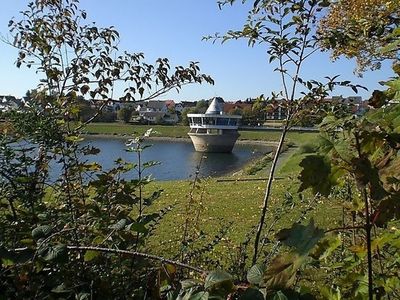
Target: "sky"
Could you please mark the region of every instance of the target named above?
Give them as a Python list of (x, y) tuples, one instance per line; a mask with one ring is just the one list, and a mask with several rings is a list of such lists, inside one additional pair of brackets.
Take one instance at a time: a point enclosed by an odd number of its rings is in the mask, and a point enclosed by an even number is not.
[[(245, 22), (250, 3), (242, 5), (240, 0), (234, 6), (227, 6), (220, 10), (215, 0), (106, 0), (81, 0), (80, 7), (87, 11), (88, 21), (94, 21), (99, 26), (113, 26), (119, 31), (121, 40), (118, 48), (132, 52), (144, 52), (147, 62), (153, 62), (160, 56), (169, 58), (171, 65), (186, 65), (191, 61), (198, 61), (202, 72), (211, 75), (215, 81), (215, 85), (204, 84), (186, 86), (178, 93), (174, 91), (164, 95), (161, 99), (173, 99), (177, 101), (192, 101), (220, 96), (227, 101), (243, 100), (250, 97), (254, 98), (262, 94), (267, 96), (282, 89), (279, 73), (273, 71), (277, 66), (268, 62), (265, 46), (248, 47), (245, 40), (230, 41), (223, 44), (203, 41), (202, 37), (216, 33), (223, 33), (231, 29), (240, 29)], [(386, 80), (393, 74), (388, 63), (380, 71), (366, 72), (361, 79), (353, 74), (356, 65), (354, 60), (340, 59), (334, 62), (330, 60), (329, 53), (317, 53), (306, 64), (302, 71), (303, 78), (321, 80), (326, 76), (340, 75), (339, 79), (346, 80), (368, 87), (369, 91), (360, 91), (359, 95), (367, 100), (374, 89), (382, 89), (378, 82)], [(33, 70), (22, 67), (18, 69), (14, 64), (18, 51), (0, 41), (0, 95), (24, 96), (27, 90), (35, 88), (39, 82), (40, 76)], [(0, 13), (0, 35), (9, 36), (7, 25), (11, 17), (19, 18), (19, 12), (27, 7), (28, 0), (3, 1)], [(357, 95), (349, 89), (339, 89), (332, 95), (352, 96)], [(122, 96), (122, 90), (115, 92), (115, 97)]]

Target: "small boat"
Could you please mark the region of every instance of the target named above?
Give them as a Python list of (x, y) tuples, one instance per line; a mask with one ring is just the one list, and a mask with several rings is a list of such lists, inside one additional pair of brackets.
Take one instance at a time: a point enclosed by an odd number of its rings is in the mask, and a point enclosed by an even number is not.
[(240, 115), (226, 115), (223, 111), (223, 100), (219, 97), (215, 97), (204, 114), (188, 114), (188, 116), (190, 127), (189, 135), (193, 143), (195, 150), (199, 152), (231, 152), (239, 135), (238, 128), (241, 117)]

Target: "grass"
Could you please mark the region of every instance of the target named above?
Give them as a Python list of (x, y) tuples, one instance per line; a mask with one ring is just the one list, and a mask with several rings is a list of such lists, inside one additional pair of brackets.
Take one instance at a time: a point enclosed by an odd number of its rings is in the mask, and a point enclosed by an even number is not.
[(142, 134), (150, 128), (152, 128), (156, 131), (159, 136), (168, 137), (176, 137), (178, 138), (183, 137), (187, 137), (188, 127), (184, 126), (169, 126), (155, 125), (151, 126), (145, 125), (136, 125), (120, 123), (90, 123), (86, 128), (86, 132), (90, 134), (100, 134), (123, 135)]
[[(224, 178), (232, 181), (220, 181), (216, 178), (204, 179), (200, 185), (204, 187), (205, 193), (203, 197), (199, 196), (201, 189), (195, 189), (194, 201), (191, 209), (200, 215), (197, 222), (193, 226), (193, 230), (203, 232), (202, 238), (192, 242), (194, 248), (200, 248), (213, 240), (225, 226), (229, 226), (228, 231), (217, 245), (208, 250), (204, 254), (207, 258), (221, 263), (224, 268), (236, 265), (239, 252), (239, 247), (257, 224), (259, 220), (266, 184), (265, 180), (247, 181), (235, 180), (237, 179), (250, 178), (254, 179), (267, 176), (269, 167), (265, 167), (254, 175), (244, 175)], [(282, 155), (282, 159), (276, 175), (284, 179), (275, 180), (267, 214), (266, 228), (274, 224), (272, 231), (268, 235), (269, 239), (274, 240), (274, 234), (281, 229), (290, 227), (294, 222), (302, 221), (313, 218), (317, 226), (324, 228), (340, 227), (340, 216), (342, 209), (331, 199), (320, 199), (314, 203), (311, 192), (304, 192), (301, 196), (297, 193), (300, 184), (297, 178), (300, 171), (299, 163), (303, 154), (298, 154), (297, 148), (291, 148)], [(181, 240), (184, 226), (187, 215), (186, 208), (190, 198), (191, 184), (190, 180), (180, 181), (154, 182), (149, 188), (160, 188), (165, 191), (155, 204), (154, 209), (158, 210), (172, 204), (174, 209), (164, 217), (155, 232), (154, 236), (150, 238), (148, 245), (152, 252), (170, 257), (174, 257), (181, 248)], [(308, 135), (309, 139), (303, 138), (306, 142), (312, 142), (313, 136)], [(251, 254), (252, 241), (247, 250)]]
[[(231, 223), (228, 231), (223, 240), (206, 254), (209, 258), (216, 259), (222, 257), (226, 267), (235, 264), (232, 258), (233, 251), (245, 240), (247, 235), (258, 222), (265, 186), (265, 181), (241, 181), (219, 182), (215, 179), (208, 179), (203, 182), (206, 193), (201, 201), (197, 195), (194, 205), (201, 207), (197, 211), (199, 215), (198, 223), (194, 224), (195, 230), (200, 230), (204, 232), (204, 238), (197, 241), (195, 247), (200, 247), (213, 240), (221, 228)], [(285, 179), (275, 181), (268, 212), (266, 223), (267, 228), (276, 217), (278, 219), (269, 237), (270, 239), (280, 229), (290, 227), (292, 223), (299, 221), (303, 212), (307, 212), (306, 218), (314, 218), (317, 225), (326, 228), (330, 228), (339, 222), (340, 209), (331, 202), (324, 200), (312, 205), (311, 210), (308, 204), (312, 197), (309, 193), (304, 193), (304, 199), (299, 198), (296, 194), (298, 187), (295, 177), (290, 177)], [(155, 235), (149, 240), (149, 246), (152, 252), (168, 256), (174, 256), (181, 246), (181, 238), (186, 218), (185, 207), (189, 199), (190, 185), (189, 181), (154, 182), (155, 186), (164, 190), (162, 196), (155, 204), (155, 209), (160, 209), (169, 205), (174, 204), (173, 210), (164, 217), (156, 230)], [(285, 207), (285, 203), (289, 194), (293, 195), (293, 202)]]
[[(267, 177), (269, 164), (265, 164), (261, 166), (249, 166), (256, 169), (253, 175), (237, 175), (229, 177), (232, 181), (220, 182), (215, 178), (204, 179), (200, 185), (204, 187), (205, 193), (203, 197), (199, 196), (201, 189), (195, 189), (194, 201), (191, 205), (191, 214), (198, 214), (198, 219), (190, 227), (199, 234), (199, 238), (192, 243), (195, 248), (200, 248), (213, 240), (225, 226), (230, 228), (220, 242), (205, 253), (208, 259), (221, 261), (224, 267), (235, 265), (235, 258), (238, 254), (237, 249), (258, 222), (266, 184), (265, 180), (255, 181), (235, 181), (241, 177), (254, 178)], [(283, 179), (274, 182), (266, 223), (267, 227), (276, 221), (269, 238), (273, 239), (274, 233), (283, 228), (290, 227), (293, 222), (299, 221), (304, 213), (307, 219), (313, 217), (317, 225), (326, 228), (330, 228), (338, 222), (341, 209), (336, 208), (332, 201), (323, 200), (310, 206), (308, 201), (312, 199), (311, 193), (305, 193), (303, 198), (298, 196), (297, 192), (299, 185), (297, 178), (300, 169), (299, 164), (301, 157), (296, 151), (297, 147), (293, 147), (283, 154), (276, 176), (283, 176)], [(154, 203), (152, 208), (155, 212), (172, 204), (173, 208), (160, 222), (147, 244), (150, 252), (167, 257), (175, 257), (181, 248), (181, 243), (184, 224), (188, 216), (187, 208), (191, 186), (190, 180), (182, 181), (159, 181), (147, 186), (149, 192), (157, 188), (164, 189), (163, 195)], [(188, 127), (184, 126), (162, 126), (158, 125), (150, 126), (113, 123), (109, 124), (101, 123), (93, 123), (86, 128), (89, 134), (125, 134), (142, 133), (152, 127), (161, 137), (187, 137)], [(240, 131), (242, 140), (255, 140), (278, 141), (280, 136), (280, 131)], [(296, 146), (313, 142), (317, 135), (309, 132), (289, 132), (287, 136), (287, 142)]]

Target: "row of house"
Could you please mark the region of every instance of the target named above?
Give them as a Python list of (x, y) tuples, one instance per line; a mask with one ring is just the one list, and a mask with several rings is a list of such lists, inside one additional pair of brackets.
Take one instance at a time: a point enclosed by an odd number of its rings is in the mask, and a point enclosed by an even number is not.
[[(173, 124), (178, 122), (183, 111), (191, 108), (196, 107), (197, 102), (186, 101), (176, 102), (173, 100), (157, 100), (147, 101), (125, 102), (114, 100), (94, 100), (89, 102), (93, 108), (99, 107), (106, 101), (105, 110), (109, 112), (117, 112), (125, 107), (129, 107), (135, 111), (133, 118), (149, 123), (168, 123)], [(350, 106), (353, 114), (362, 115), (368, 108), (367, 101), (363, 101), (361, 97), (357, 96), (349, 97), (334, 96), (323, 101), (328, 102), (334, 105), (340, 103)], [(271, 120), (281, 120), (285, 118), (287, 112), (283, 100), (278, 100), (264, 105), (262, 121)], [(225, 113), (231, 113), (235, 111), (239, 111), (252, 110), (255, 100), (251, 99), (243, 101), (239, 100), (234, 102), (223, 102), (223, 108)], [(25, 98), (19, 99), (13, 96), (0, 96), (0, 112), (5, 112), (20, 107), (24, 105)]]
[[(107, 104), (105, 110), (109, 112), (117, 112), (122, 109), (128, 107), (134, 111), (133, 118), (135, 120), (140, 120), (149, 123), (163, 123), (174, 124), (178, 122), (181, 114), (185, 108), (184, 103), (176, 103), (172, 100), (158, 100), (146, 101), (124, 102), (119, 101), (115, 100), (106, 100)], [(103, 100), (95, 100), (91, 102), (93, 107), (98, 107), (105, 103)]]

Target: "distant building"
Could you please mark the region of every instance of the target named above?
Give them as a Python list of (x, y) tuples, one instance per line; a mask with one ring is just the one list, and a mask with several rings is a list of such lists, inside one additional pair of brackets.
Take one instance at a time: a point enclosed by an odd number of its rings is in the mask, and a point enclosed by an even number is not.
[(162, 101), (160, 100), (154, 100), (152, 101), (146, 101), (141, 103), (137, 105), (136, 110), (139, 114), (139, 116), (144, 122), (149, 123), (163, 123), (174, 124), (179, 121), (176, 113), (171, 113), (168, 108), (175, 104), (173, 100)]
[(12, 96), (4, 96), (0, 95), (0, 112), (5, 112), (18, 109), (23, 105), (22, 100), (23, 99), (17, 99), (16, 97)]
[(265, 120), (283, 120), (287, 117), (287, 113), (286, 102), (283, 98), (279, 100), (275, 100), (268, 103), (265, 109), (265, 113), (264, 115)]
[(235, 101), (237, 102), (225, 102), (223, 105), (223, 111), (226, 113), (230, 113), (235, 110), (239, 109), (243, 111), (243, 110), (252, 108), (252, 103), (250, 103), (239, 101)]
[(181, 104), (183, 108), (182, 110), (196, 107), (197, 103), (197, 101), (181, 101), (180, 104)]
[(145, 106), (147, 110), (147, 111), (160, 112), (167, 113), (168, 111), (168, 107), (165, 101), (154, 100), (152, 101), (148, 101), (144, 103), (146, 104)]
[(183, 109), (184, 111), (184, 106), (183, 104), (179, 102), (180, 103), (175, 103), (175, 111), (178, 113), (182, 113)]

